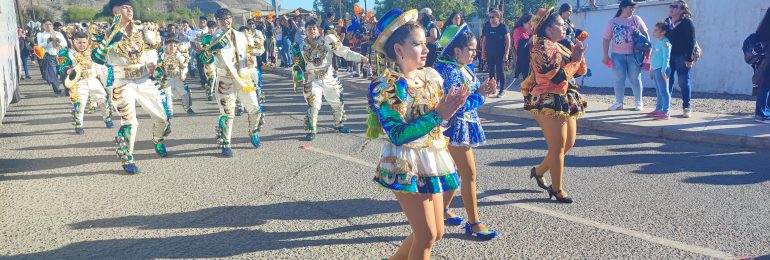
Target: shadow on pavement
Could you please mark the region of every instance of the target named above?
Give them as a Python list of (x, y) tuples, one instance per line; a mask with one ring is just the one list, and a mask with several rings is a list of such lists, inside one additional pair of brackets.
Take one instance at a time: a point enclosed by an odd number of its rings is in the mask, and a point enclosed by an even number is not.
[[(578, 150), (582, 147), (605, 147), (612, 154), (597, 156), (583, 156), (572, 152), (565, 158), (565, 166), (570, 167), (614, 167), (620, 165), (642, 165), (632, 173), (641, 174), (672, 174), (693, 172), (714, 173), (726, 173), (685, 178), (682, 182), (696, 184), (725, 185), (738, 185), (755, 184), (770, 181), (770, 176), (767, 172), (766, 162), (770, 159), (765, 154), (737, 149), (717, 149), (703, 146), (685, 145), (681, 142), (667, 141), (661, 142), (659, 147), (611, 148), (615, 146), (630, 145), (629, 141), (615, 135), (604, 133), (600, 134), (610, 138), (598, 140), (587, 140), (580, 138), (580, 132), (575, 146)], [(488, 165), (499, 167), (529, 167), (539, 164), (546, 151), (545, 141), (541, 137), (537, 140), (507, 144), (484, 145), (479, 149), (523, 149), (540, 151), (538, 156), (520, 158), (512, 160), (493, 162)], [(489, 139), (497, 139), (497, 133), (491, 132)], [(731, 171), (743, 172), (743, 174), (726, 174)], [(512, 129), (515, 135), (522, 132)]]
[(330, 236), (368, 229), (389, 227), (391, 223), (350, 226), (316, 231), (266, 232), (261, 230), (239, 229), (206, 234), (202, 235), (178, 236), (159, 238), (117, 239), (77, 242), (54, 250), (21, 255), (11, 256), (7, 259), (89, 259), (93, 258), (104, 259), (146, 259), (169, 258), (196, 258), (229, 257), (258, 251), (292, 249), (310, 247), (323, 247), (333, 245), (344, 245), (394, 242), (403, 239), (402, 237), (373, 236), (350, 238), (316, 238), (320, 236)]
[[(285, 202), (267, 205), (249, 206), (227, 206), (210, 208), (188, 212), (146, 216), (130, 216), (106, 219), (99, 219), (70, 224), (69, 228), (78, 229), (111, 228), (167, 229), (228, 228), (238, 229), (200, 235), (178, 236), (159, 238), (116, 239), (76, 242), (53, 250), (7, 257), (11, 259), (29, 259), (50, 258), (73, 259), (97, 258), (132, 259), (179, 258), (225, 257), (260, 251), (336, 245), (363, 244), (400, 241), (403, 237), (376, 236), (368, 235), (355, 238), (337, 238), (349, 236), (344, 234), (373, 229), (407, 225), (403, 222), (362, 224), (358, 225), (349, 223), (345, 219), (388, 213), (397, 213), (401, 211), (397, 202), (393, 200), (382, 201), (369, 199), (353, 199), (313, 202)], [(342, 222), (343, 227), (319, 230), (272, 232), (255, 230), (255, 226), (266, 224), (269, 220), (337, 220)], [(321, 238), (328, 235), (336, 238)]]

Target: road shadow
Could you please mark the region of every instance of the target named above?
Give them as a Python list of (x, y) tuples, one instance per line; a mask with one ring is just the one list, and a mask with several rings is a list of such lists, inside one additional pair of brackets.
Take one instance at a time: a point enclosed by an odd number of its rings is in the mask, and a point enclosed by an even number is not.
[(394, 200), (350, 199), (348, 200), (313, 201), (284, 202), (264, 205), (246, 206), (223, 206), (203, 209), (194, 211), (144, 216), (129, 216), (113, 218), (91, 220), (70, 224), (69, 228), (76, 229), (111, 228), (166, 229), (205, 228), (221, 228), (226, 227), (230, 228), (249, 227), (260, 225), (272, 220), (343, 220), (347, 218), (355, 218), (381, 214), (402, 212), (398, 202)]
[[(350, 200), (283, 202), (274, 204), (251, 206), (226, 206), (209, 208), (195, 211), (145, 216), (129, 216), (114, 218), (91, 220), (70, 224), (69, 227), (76, 230), (106, 228), (131, 228), (148, 230), (171, 229), (230, 228), (234, 230), (197, 235), (150, 238), (115, 239), (77, 242), (53, 250), (0, 258), (15, 259), (85, 259), (90, 258), (113, 259), (199, 258), (210, 257), (226, 257), (262, 251), (338, 245), (368, 244), (400, 241), (403, 237), (365, 235), (365, 237), (347, 238), (350, 233), (360, 231), (406, 225), (406, 222), (399, 222), (360, 224), (351, 224), (345, 219), (389, 213), (399, 213), (401, 209), (395, 200), (350, 199)], [(300, 221), (313, 220), (329, 220), (342, 222), (344, 226), (330, 229), (276, 232), (256, 230), (255, 226), (263, 225), (272, 220)], [(327, 236), (332, 238), (321, 238)]]
[(368, 229), (389, 227), (391, 223), (381, 224), (358, 225), (315, 231), (268, 232), (260, 230), (239, 229), (206, 234), (202, 235), (176, 236), (160, 238), (114, 239), (77, 242), (63, 247), (48, 251), (4, 257), (0, 257), (4, 259), (123, 259), (196, 258), (232, 257), (243, 254), (271, 250), (281, 250), (314, 247), (324, 247), (332, 245), (348, 245), (393, 242), (403, 239), (402, 237), (382, 236), (373, 236), (350, 238), (316, 238), (320, 236), (331, 236)]
[[(580, 132), (576, 144), (578, 149), (586, 147), (594, 147), (610, 151), (609, 155), (589, 156), (573, 153), (568, 154), (565, 160), (566, 167), (603, 167), (608, 168), (623, 165), (641, 165), (638, 169), (631, 172), (638, 174), (713, 173), (708, 175), (685, 178), (682, 182), (696, 184), (723, 185), (740, 185), (755, 184), (770, 181), (766, 163), (770, 158), (767, 154), (726, 147), (702, 145), (703, 146), (684, 145), (685, 143), (674, 141), (667, 141), (656, 147), (633, 147), (613, 148), (611, 147), (632, 145), (638, 138), (631, 141), (616, 135), (602, 133), (601, 136), (610, 138), (595, 140), (580, 139)], [(540, 163), (546, 151), (546, 145), (543, 139), (518, 143), (493, 145), (487, 148), (502, 149), (510, 148), (536, 150), (542, 151), (539, 156), (518, 158), (513, 160), (492, 162), (489, 166), (506, 167), (530, 167)], [(727, 174), (732, 171), (739, 172), (738, 174)]]

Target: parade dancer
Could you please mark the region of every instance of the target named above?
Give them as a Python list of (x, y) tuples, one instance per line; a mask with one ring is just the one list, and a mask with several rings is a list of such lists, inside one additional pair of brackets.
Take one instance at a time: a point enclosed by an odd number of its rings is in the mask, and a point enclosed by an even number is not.
[(334, 128), (341, 133), (350, 133), (349, 129), (343, 125), (345, 118), (344, 106), (342, 97), (343, 91), (332, 65), (335, 55), (352, 62), (368, 62), (368, 58), (349, 49), (342, 44), (335, 34), (331, 33), (321, 37), (315, 20), (310, 20), (305, 25), (305, 31), (307, 35), (304, 45), (301, 49), (297, 43), (293, 52), (295, 56), (295, 87), (300, 84), (303, 89), (303, 94), (309, 107), (305, 119), (307, 135), (305, 140), (314, 141), (316, 134), (318, 113), (322, 105), (322, 98), (326, 99), (333, 109), (334, 119)]
[(161, 157), (167, 157), (167, 151), (163, 141), (171, 132), (170, 124), (166, 116), (158, 89), (150, 78), (150, 74), (153, 70), (158, 59), (157, 49), (161, 42), (160, 37), (154, 24), (141, 24), (133, 22), (133, 4), (131, 0), (110, 0), (108, 6), (115, 16), (111, 26), (97, 49), (91, 53), (94, 62), (108, 66), (111, 70), (112, 79), (108, 75), (108, 84), (111, 88), (113, 104), (117, 109), (121, 117), (121, 125), (116, 138), (118, 145), (117, 153), (123, 164), (123, 169), (128, 173), (138, 173), (139, 169), (134, 162), (133, 154), (138, 122), (136, 111), (137, 102), (149, 114), (153, 122), (153, 134), (154, 150)]
[(449, 210), (455, 191), (446, 192), (444, 199), (445, 203), (444, 216), (446, 223), (454, 225), (461, 225), (465, 223), (465, 234), (486, 240), (492, 239), (497, 236), (497, 232), (486, 228), (479, 219), (476, 192), (476, 169), (475, 160), (472, 148), (481, 145), (486, 141), (477, 110), (485, 101), (488, 96), (496, 92), (496, 83), (495, 79), (489, 79), (482, 83), (476, 76), (475, 68), (472, 63), (476, 55), (477, 40), (467, 25), (463, 24), (459, 26), (455, 25), (447, 26), (439, 40), (439, 44), (446, 47), (440, 55), (435, 68), (444, 80), (443, 86), (445, 94), (467, 86), (472, 94), (468, 98), (464, 105), (459, 109), (455, 115), (445, 122), (447, 129), (443, 134), (449, 138), (448, 150), (457, 166), (462, 184), (461, 189), (462, 201), (466, 211), (469, 221), (465, 222), (463, 218), (453, 215)]
[(215, 87), (221, 116), (218, 121), (217, 132), (217, 138), (223, 155), (227, 157), (233, 157), (233, 151), (231, 145), (232, 129), (235, 111), (236, 100), (240, 100), (248, 114), (250, 139), (253, 147), (260, 147), (260, 139), (258, 133), (258, 124), (261, 116), (261, 107), (257, 98), (255, 84), (252, 80), (246, 62), (256, 62), (256, 57), (265, 51), (250, 44), (254, 41), (246, 35), (232, 28), (233, 19), (232, 14), (228, 9), (222, 8), (215, 12), (218, 28), (214, 34), (203, 38), (203, 46), (201, 54), (204, 64), (215, 64), (217, 83)]
[(189, 114), (194, 114), (192, 107), (191, 91), (188, 85), (184, 82), (187, 76), (189, 59), (184, 55), (178, 51), (178, 42), (173, 35), (165, 41), (163, 52), (160, 56), (159, 62), (156, 70), (159, 72), (159, 78), (162, 90), (162, 97), (164, 97), (164, 103), (168, 119), (172, 118), (174, 114), (173, 107), (173, 100), (175, 96), (181, 96), (183, 109)]
[[(215, 75), (216, 73), (216, 66), (214, 63), (208, 64), (203, 64), (199, 54), (198, 56), (198, 60), (200, 60), (206, 79), (204, 86), (206, 93), (208, 101), (213, 101), (215, 97), (215, 91), (214, 86), (217, 84)], [(198, 45), (202, 44), (202, 39), (207, 36), (209, 37), (215, 33), (218, 28), (215, 21), (207, 21), (207, 31), (203, 33), (199, 40)], [(203, 51), (199, 50), (198, 53), (200, 54)]]
[[(557, 43), (565, 38), (565, 22), (552, 7), (550, 11), (541, 10), (532, 20), (535, 34), (532, 41), (530, 65), (533, 71), (521, 85), (524, 98), (524, 110), (532, 113), (542, 131), (548, 147), (547, 153), (541, 164), (530, 169), (530, 178), (534, 178), (538, 186), (548, 192), (550, 198), (555, 197), (557, 201), (564, 203), (572, 203), (573, 199), (563, 190), (563, 176), (565, 155), (575, 144), (577, 129), (577, 118), (583, 115), (588, 104), (578, 91), (579, 87), (574, 79), (583, 75), (587, 72), (587, 68), (584, 56), (585, 50), (582, 40), (576, 40), (571, 48)], [(548, 186), (544, 177), (546, 172), (550, 172), (552, 185)]]
[[(262, 113), (258, 125), (258, 130), (261, 130), (265, 123), (264, 104), (265, 98), (262, 86), (262, 74), (261, 69), (256, 62), (251, 62), (251, 60), (247, 58), (247, 63), (248, 73), (257, 90), (257, 95), (260, 106), (260, 113)], [(240, 31), (244, 33), (247, 37), (253, 41), (249, 43), (249, 47), (258, 51), (259, 52), (264, 52), (265, 48), (264, 44), (265, 40), (264, 34), (259, 30), (252, 30), (242, 27)], [(239, 110), (235, 112), (242, 111), (242, 104), (238, 104), (236, 109)]]
[(381, 76), (370, 85), (368, 97), (369, 111), (367, 137), (373, 139), (384, 133), (387, 137), (375, 174), (374, 181), (377, 185), (392, 190), (400, 204), (413, 231), (402, 243), (398, 250), (390, 259), (430, 259), (433, 244), (444, 235), (444, 208), (443, 193), (457, 189), (460, 185), (455, 165), (447, 148), (447, 139), (443, 134), (442, 121), (450, 119), (466, 100), (469, 94), (468, 87), (464, 87), (444, 93), (442, 77), (433, 68), (424, 68), (428, 53), (424, 29), (416, 23), (418, 15), (416, 10), (405, 11), (391, 9), (376, 26), (379, 35), (373, 46), (379, 56), (378, 61), (387, 60), (386, 64), (378, 63), (384, 70), (377, 73)]
[(59, 52), (59, 73), (65, 76), (64, 84), (69, 90), (69, 95), (73, 105), (72, 111), (75, 129), (76, 134), (83, 134), (83, 120), (88, 101), (93, 101), (98, 107), (102, 109), (103, 120), (107, 128), (113, 128), (111, 105), (107, 101), (107, 95), (104, 87), (97, 77), (101, 78), (105, 78), (104, 72), (106, 68), (93, 62), (90, 56), (91, 52), (89, 48), (89, 36), (84, 32), (77, 32), (73, 34), (73, 49), (64, 49)]

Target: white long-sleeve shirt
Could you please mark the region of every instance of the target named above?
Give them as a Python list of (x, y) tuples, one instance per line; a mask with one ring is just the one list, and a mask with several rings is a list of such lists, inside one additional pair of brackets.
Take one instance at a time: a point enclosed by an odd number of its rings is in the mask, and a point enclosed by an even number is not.
[(67, 41), (63, 34), (59, 32), (55, 31), (53, 36), (59, 39), (59, 45), (57, 46), (47, 40), (52, 37), (51, 33), (45, 32), (39, 32), (36, 37), (37, 43), (40, 47), (44, 49), (46, 54), (48, 54), (56, 56), (61, 48), (67, 48)]

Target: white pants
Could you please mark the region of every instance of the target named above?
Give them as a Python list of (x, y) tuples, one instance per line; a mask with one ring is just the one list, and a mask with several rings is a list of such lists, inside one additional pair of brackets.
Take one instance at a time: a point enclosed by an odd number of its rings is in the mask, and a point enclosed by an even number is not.
[(156, 144), (162, 142), (164, 138), (170, 134), (170, 125), (167, 119), (158, 88), (155, 85), (148, 77), (131, 80), (119, 79), (115, 79), (112, 89), (112, 98), (113, 104), (117, 109), (121, 117), (121, 127), (118, 134), (118, 144), (119, 142), (118, 154), (121, 158), (124, 164), (133, 162), (133, 155), (136, 133), (139, 125), (137, 120), (136, 109), (137, 102), (141, 105), (144, 110), (149, 114), (153, 121), (153, 135), (152, 139)]
[(317, 129), (317, 123), (318, 113), (322, 105), (322, 97), (327, 101), (332, 108), (335, 122), (334, 127), (341, 127), (345, 119), (344, 106), (342, 96), (342, 87), (339, 82), (334, 73), (329, 72), (322, 78), (311, 78), (312, 80), (304, 85), (303, 90), (303, 94), (309, 107), (306, 116), (306, 130), (310, 133), (316, 133)]
[(254, 134), (258, 129), (258, 124), (262, 116), (262, 108), (259, 102), (255, 91), (246, 92), (229, 76), (218, 76), (218, 85), (216, 89), (216, 93), (220, 112), (219, 124), (217, 128), (218, 132), (218, 140), (221, 147), (230, 147), (231, 143), (233, 121), (235, 116), (236, 100), (239, 100), (248, 114), (248, 125), (249, 135)]
[(97, 107), (101, 109), (104, 122), (111, 121), (111, 110), (109, 102), (107, 100), (107, 94), (101, 82), (95, 78), (88, 79), (83, 79), (76, 83), (73, 87), (69, 89), (69, 94), (73, 104), (73, 118), (75, 127), (82, 127), (83, 123), (83, 119), (86, 107), (86, 103), (91, 100), (97, 104)]
[(167, 108), (170, 115), (173, 115), (173, 100), (175, 96), (181, 96), (183, 109), (186, 110), (192, 107), (191, 93), (189, 88), (179, 77), (175, 77), (168, 80), (165, 87), (164, 92), (165, 96), (164, 96)]

